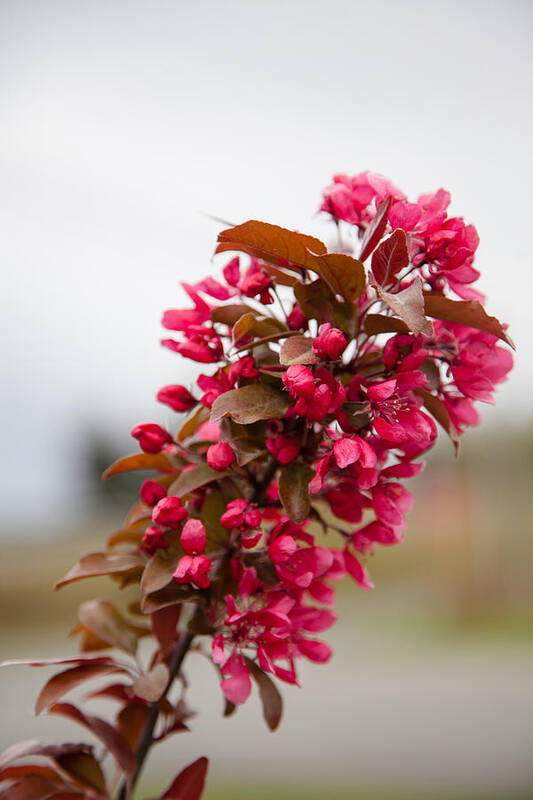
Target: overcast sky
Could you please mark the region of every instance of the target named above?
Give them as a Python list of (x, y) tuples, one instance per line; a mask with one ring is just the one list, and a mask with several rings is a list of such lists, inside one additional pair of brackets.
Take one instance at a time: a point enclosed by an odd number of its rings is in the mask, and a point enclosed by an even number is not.
[(5, 519), (21, 520), (21, 503), (26, 508), (28, 467), (33, 471), (32, 500), (45, 520), (65, 501), (75, 502), (76, 450), (91, 427), (124, 439), (135, 422), (169, 419), (153, 399), (156, 388), (172, 381), (188, 381), (194, 370), (158, 346), (160, 310), (183, 302), (177, 281), (207, 274), (218, 228), (201, 212), (210, 212), (235, 222), (254, 217), (327, 236), (326, 225), (314, 216), (322, 189), (333, 172), (369, 169), (383, 173), (412, 196), (444, 186), (453, 192), (453, 212), (475, 223), (482, 238), (477, 261), (490, 312), (509, 322), (519, 347), (516, 370), (487, 420), (531, 421), (531, 294), (532, 5), (528, 2), (376, 2), (213, 2), (0, 0), (0, 190), (2, 286), (2, 436), (5, 474), (1, 481)]

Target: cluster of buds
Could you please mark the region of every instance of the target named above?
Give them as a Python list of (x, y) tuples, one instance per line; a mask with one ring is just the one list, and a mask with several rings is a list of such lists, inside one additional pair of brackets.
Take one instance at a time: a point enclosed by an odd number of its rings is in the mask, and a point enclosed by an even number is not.
[[(167, 695), (193, 637), (206, 637), (229, 710), (247, 700), (255, 680), (261, 691), (266, 720), (273, 729), (279, 721), (282, 703), (273, 679), (296, 685), (299, 658), (323, 664), (332, 656), (330, 646), (317, 636), (334, 624), (335, 582), (348, 575), (365, 591), (373, 587), (367, 563), (377, 546), (402, 543), (413, 498), (403, 483), (423, 468), (422, 456), (435, 444), (440, 426), (456, 447), (464, 429), (478, 423), (477, 402), (492, 403), (495, 386), (504, 380), (512, 365), (507, 328), (483, 310), (483, 296), (473, 286), (479, 275), (473, 264), (478, 238), (475, 228), (448, 214), (450, 195), (442, 189), (412, 201), (382, 176), (365, 173), (351, 177), (339, 174), (324, 192), (321, 210), (331, 217), (344, 241), (335, 253), (316, 238), (253, 220), (221, 232), (216, 253), (234, 253), (219, 277), (183, 285), (193, 307), (165, 311), (162, 325), (175, 334), (161, 343), (180, 356), (213, 368), (197, 377), (195, 386), (167, 385), (156, 396), (175, 413), (188, 415), (168, 430), (155, 423), (138, 424), (131, 432), (142, 450), (113, 464), (107, 475), (132, 469), (152, 469), (156, 474), (141, 485), (139, 499), (105, 553), (89, 555), (59, 583), (107, 573), (124, 585), (139, 584), (139, 597), (131, 612), (148, 615), (156, 648), (146, 672), (112, 693), (122, 704), (116, 731), (134, 751), (153, 733), (154, 708), (166, 720), (164, 732), (183, 729), (186, 713), (183, 698), (173, 705)], [(109, 635), (110, 626), (95, 626), (95, 615), (81, 614), (82, 650), (123, 647), (147, 631), (122, 618), (121, 637)], [(133, 742), (126, 723), (134, 707), (137, 728)], [(125, 784), (124, 799), (135, 781)]]

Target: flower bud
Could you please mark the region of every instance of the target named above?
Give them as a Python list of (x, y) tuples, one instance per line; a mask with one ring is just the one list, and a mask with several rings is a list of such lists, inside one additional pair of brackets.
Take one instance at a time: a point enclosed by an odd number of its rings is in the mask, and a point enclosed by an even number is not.
[(170, 434), (158, 424), (152, 423), (146, 423), (135, 426), (131, 431), (131, 435), (139, 441), (140, 446), (144, 452), (151, 453), (159, 453), (166, 444), (171, 444), (173, 440)]
[(184, 412), (189, 410), (195, 406), (197, 402), (187, 388), (181, 385), (169, 385), (160, 389), (157, 394), (157, 400), (169, 406), (176, 412)]
[(152, 518), (155, 523), (172, 528), (176, 528), (181, 521), (187, 517), (187, 511), (182, 506), (180, 498), (173, 496), (168, 496), (159, 500), (152, 513)]
[(139, 493), (142, 500), (147, 506), (155, 506), (162, 498), (166, 497), (167, 492), (166, 488), (156, 481), (148, 479), (143, 482)]
[(223, 471), (236, 461), (236, 456), (231, 446), (225, 442), (221, 442), (214, 445), (210, 446), (207, 452), (207, 464), (213, 469), (217, 471)]
[(286, 435), (280, 434), (273, 438), (266, 439), (266, 446), (270, 453), (282, 464), (287, 464), (294, 460), (299, 455), (299, 444), (293, 437)]
[(322, 359), (333, 361), (338, 360), (347, 346), (347, 342), (341, 330), (332, 327), (330, 323), (325, 323), (320, 326), (318, 335), (313, 342), (313, 352)]
[(184, 526), (180, 538), (181, 544), (185, 553), (192, 556), (200, 555), (204, 552), (206, 545), (206, 533), (205, 528), (201, 521), (196, 519), (189, 519)]
[(309, 399), (313, 397), (315, 389), (314, 378), (313, 374), (310, 369), (302, 365), (290, 365), (283, 377), (283, 382), (293, 396)]

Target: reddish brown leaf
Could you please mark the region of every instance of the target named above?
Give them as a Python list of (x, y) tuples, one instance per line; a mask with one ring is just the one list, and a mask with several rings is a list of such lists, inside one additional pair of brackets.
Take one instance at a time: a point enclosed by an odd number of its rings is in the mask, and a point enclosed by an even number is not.
[(74, 705), (67, 703), (56, 703), (48, 709), (48, 713), (62, 715), (85, 727), (101, 740), (123, 770), (128, 773), (134, 772), (136, 765), (136, 759), (128, 743), (122, 734), (115, 728), (105, 721), (97, 717), (84, 714)]
[(515, 350), (515, 345), (497, 318), (488, 315), (482, 305), (477, 300), (463, 301), (453, 300), (438, 294), (424, 293), (425, 313), (434, 318), (467, 326), (487, 332), (504, 341)]
[(258, 686), (260, 697), (262, 703), (263, 715), (268, 727), (272, 731), (276, 730), (281, 720), (283, 707), (282, 697), (272, 679), (252, 661), (246, 658), (252, 676)]
[(332, 253), (317, 257), (315, 270), (328, 285), (335, 295), (341, 295), (346, 301), (351, 302), (360, 297), (364, 290), (366, 283), (364, 264), (348, 255), (339, 253)]
[(83, 797), (84, 793), (82, 789), (78, 790), (71, 787), (67, 787), (59, 777), (56, 781), (49, 780), (39, 775), (28, 775), (16, 781), (5, 790), (0, 790), (0, 800), (61, 800), (72, 800)]
[(149, 702), (154, 702), (159, 700), (162, 696), (166, 688), (169, 681), (169, 670), (165, 663), (159, 663), (147, 673), (139, 677), (133, 684), (133, 690), (135, 695)]
[(211, 321), (225, 324), (229, 327), (233, 327), (240, 317), (249, 312), (254, 313), (254, 309), (251, 307), (245, 304), (238, 303), (218, 306), (213, 309), (211, 313)]
[(102, 476), (104, 480), (114, 475), (129, 471), (138, 470), (156, 470), (162, 472), (171, 472), (175, 469), (163, 453), (155, 454), (141, 452), (126, 456), (118, 460), (105, 470)]
[(146, 566), (141, 579), (141, 590), (145, 595), (157, 591), (170, 583), (173, 579), (173, 574), (176, 569), (178, 561), (178, 556), (169, 554), (166, 552), (158, 552), (151, 557)]
[(144, 565), (143, 559), (138, 554), (108, 553), (93, 552), (83, 556), (80, 560), (54, 587), (55, 590), (75, 581), (91, 577), (120, 573), (125, 572)]
[(301, 523), (307, 518), (310, 509), (309, 484), (314, 475), (314, 471), (306, 464), (298, 461), (294, 461), (282, 467), (279, 480), (279, 495), (284, 508), (290, 519), (297, 523)]
[(411, 285), (399, 292), (392, 294), (383, 290), (378, 285), (376, 288), (379, 296), (391, 309), (408, 327), (415, 335), (422, 333), (427, 336), (431, 336), (433, 332), (432, 324), (426, 317), (424, 311), (424, 297), (422, 291), (422, 282), (417, 276)]
[(139, 700), (134, 700), (121, 709), (117, 716), (117, 726), (133, 751), (137, 748), (141, 736), (144, 728), (149, 711), (148, 706), (143, 702)]
[(310, 283), (299, 283), (294, 288), (294, 293), (300, 307), (304, 314), (310, 319), (315, 319), (320, 323), (329, 322), (334, 323), (334, 306), (336, 303), (335, 298), (328, 286), (322, 279), (318, 279)]
[(422, 397), (424, 406), (427, 410), (441, 426), (451, 438), (457, 453), (459, 444), (447, 410), (445, 405), (437, 396), (432, 394), (424, 389), (418, 389), (414, 391), (418, 396)]
[(365, 317), (364, 324), (364, 331), (370, 336), (372, 336), (387, 332), (402, 333), (408, 333), (409, 329), (406, 324), (399, 319), (395, 317), (379, 314), (369, 314)]
[(209, 417), (209, 410), (203, 406), (200, 406), (194, 414), (189, 418), (186, 421), (179, 430), (176, 438), (178, 442), (182, 442), (195, 433), (198, 429)]
[(84, 602), (80, 605), (78, 613), (81, 623), (95, 635), (109, 644), (131, 654), (135, 654), (137, 647), (137, 633), (133, 626), (125, 619), (111, 603), (97, 599)]
[(361, 252), (359, 258), (363, 263), (374, 250), (384, 235), (387, 223), (387, 215), (391, 203), (392, 197), (388, 196), (380, 205), (374, 217), (366, 231), (362, 241)]
[(113, 665), (109, 664), (81, 664), (57, 674), (50, 679), (43, 687), (40, 692), (35, 704), (35, 714), (37, 715), (64, 696), (65, 694), (86, 681), (98, 676), (113, 672), (122, 671)]
[(106, 793), (106, 785), (105, 778), (99, 763), (93, 756), (85, 753), (73, 753), (60, 756), (57, 759), (58, 764), (68, 775), (76, 781), (101, 793)]
[(141, 607), (144, 614), (151, 614), (163, 608), (194, 600), (198, 602), (199, 596), (198, 592), (174, 582), (152, 594), (145, 596), (142, 600)]
[(273, 277), (278, 285), (293, 286), (298, 283), (298, 279), (294, 276), (266, 262), (262, 262), (261, 266), (263, 270), (272, 277)]
[(313, 339), (302, 335), (289, 338), (283, 344), (280, 351), (280, 364), (287, 366), (297, 364), (313, 364), (318, 362), (319, 358), (314, 354), (312, 349)]
[(236, 322), (232, 330), (233, 343), (237, 343), (242, 337), (247, 335), (254, 327), (256, 320), (255, 314), (248, 312), (240, 317)]
[(396, 229), (387, 239), (382, 242), (374, 252), (372, 256), (372, 272), (378, 284), (385, 286), (393, 282), (394, 277), (409, 264), (409, 255), (406, 235), (404, 231), (400, 229)]
[(162, 796), (161, 800), (199, 800), (203, 792), (208, 766), (208, 758), (202, 757), (185, 768), (177, 777)]
[(183, 471), (171, 485), (168, 490), (168, 495), (182, 497), (203, 486), (215, 480), (217, 480), (227, 473), (222, 473), (214, 470), (205, 463)]
[(288, 398), (282, 393), (260, 383), (256, 383), (228, 391), (216, 398), (211, 411), (211, 422), (218, 422), (226, 416), (230, 416), (235, 422), (246, 425), (260, 420), (283, 417), (289, 405)]
[(0, 663), (0, 667), (7, 666), (26, 665), (28, 666), (39, 667), (68, 664), (108, 665), (123, 668), (123, 665), (116, 663), (113, 658), (109, 656), (93, 657), (80, 656), (78, 657), (43, 659), (17, 659), (7, 660)]
[(62, 754), (82, 752), (93, 753), (93, 747), (87, 744), (81, 743), (47, 744), (36, 739), (31, 739), (16, 743), (5, 750), (0, 756), (0, 770), (17, 759), (35, 755), (44, 757), (55, 758)]
[(164, 657), (169, 654), (176, 639), (177, 631), (177, 626), (181, 612), (181, 605), (175, 605), (160, 609), (151, 615), (152, 628), (155, 636), (160, 646)]
[(327, 251), (326, 246), (318, 239), (271, 224), (254, 220), (250, 220), (242, 224), (221, 232), (218, 237), (219, 244), (216, 249), (216, 253), (231, 250), (241, 251), (274, 264), (280, 267), (301, 269), (309, 269), (316, 271), (316, 255), (324, 255)]

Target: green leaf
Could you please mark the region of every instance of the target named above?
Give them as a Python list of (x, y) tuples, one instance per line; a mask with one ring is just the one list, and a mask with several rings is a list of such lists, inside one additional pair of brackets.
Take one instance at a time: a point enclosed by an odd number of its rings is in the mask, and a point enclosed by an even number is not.
[(181, 497), (215, 480), (218, 480), (228, 474), (213, 470), (208, 464), (203, 463), (192, 467), (182, 472), (169, 488), (168, 495)]
[(424, 297), (422, 291), (422, 283), (420, 278), (417, 276), (411, 285), (399, 292), (393, 294), (385, 291), (378, 286), (376, 288), (379, 296), (391, 309), (408, 327), (415, 335), (422, 333), (427, 336), (431, 336), (433, 332), (433, 327), (431, 322), (426, 318), (424, 308)]
[[(229, 415), (234, 421), (245, 425), (261, 420), (273, 418), (280, 418), (284, 416), (289, 404), (287, 396), (261, 383), (256, 383), (228, 391), (216, 398), (211, 411), (211, 422), (217, 422)], [(219, 478), (221, 473), (215, 473)]]
[(290, 519), (297, 523), (303, 522), (309, 514), (310, 509), (309, 484), (315, 473), (310, 466), (302, 462), (294, 461), (281, 468), (279, 483), (279, 494), (284, 508)]
[(289, 338), (282, 344), (280, 352), (280, 363), (285, 366), (289, 366), (295, 364), (315, 364), (320, 360), (312, 351), (313, 339), (302, 335)]
[(246, 661), (252, 676), (258, 687), (262, 705), (263, 715), (269, 729), (273, 732), (278, 727), (282, 717), (283, 705), (282, 696), (271, 678), (250, 659), (246, 657)]
[(434, 318), (448, 322), (460, 324), (487, 332), (504, 341), (515, 350), (515, 345), (497, 318), (488, 315), (482, 305), (477, 300), (463, 301), (453, 300), (438, 294), (424, 293), (425, 313)]

